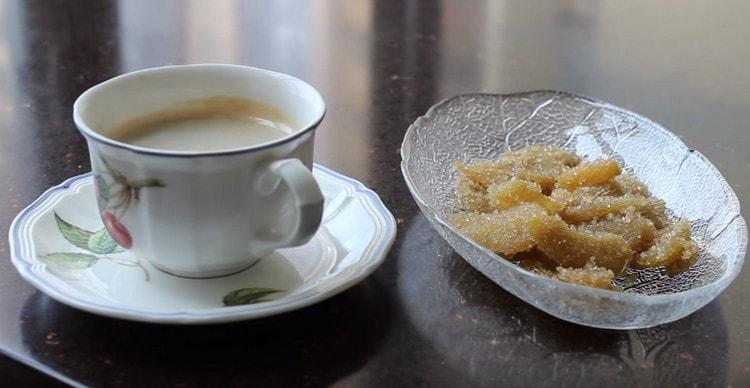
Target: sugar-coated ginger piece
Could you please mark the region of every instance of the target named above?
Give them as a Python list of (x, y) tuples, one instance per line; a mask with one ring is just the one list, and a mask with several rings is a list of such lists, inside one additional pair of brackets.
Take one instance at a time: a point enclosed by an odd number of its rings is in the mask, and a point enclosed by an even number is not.
[(567, 206), (560, 212), (560, 216), (569, 223), (576, 224), (587, 222), (596, 219), (601, 219), (613, 214), (623, 214), (629, 211), (633, 211), (642, 214), (653, 222), (657, 228), (661, 228), (666, 221), (664, 201), (653, 198), (649, 198), (630, 194), (626, 194), (621, 196), (616, 197), (604, 195), (593, 197), (579, 197), (567, 202)]
[(562, 171), (578, 164), (580, 159), (574, 153), (552, 146), (530, 146), (520, 150), (507, 152), (497, 161), (485, 161), (467, 165), (459, 162), (453, 164), (455, 168), (478, 188), (485, 191), (491, 184), (503, 183), (513, 176), (540, 184), (544, 192), (549, 192), (554, 186), (558, 176)]
[(580, 157), (571, 152), (555, 146), (549, 146), (531, 145), (518, 150), (507, 152), (501, 156), (503, 159), (513, 161), (517, 166), (533, 169), (538, 169), (568, 167), (572, 167), (577, 166), (580, 162)]
[(547, 196), (542, 193), (542, 187), (537, 183), (526, 181), (516, 178), (512, 178), (508, 181), (500, 184), (495, 184), (489, 187), (488, 194), (490, 205), (496, 209), (502, 210), (516, 206), (522, 203), (537, 203), (551, 213), (556, 213), (562, 210), (562, 206), (556, 203)]
[(485, 161), (472, 164), (467, 164), (459, 162), (454, 162), (454, 168), (460, 173), (461, 177), (467, 179), (475, 190), (485, 192), (490, 185), (503, 182), (511, 178), (512, 165), (509, 161), (501, 160), (499, 161)]
[(511, 160), (515, 161), (519, 166), (515, 169), (513, 175), (521, 179), (536, 183), (541, 186), (544, 193), (549, 193), (555, 186), (558, 176), (564, 171), (568, 170), (572, 167), (577, 166), (580, 162), (580, 158), (573, 153), (555, 146), (529, 146), (522, 149), (505, 154), (504, 156)]
[(516, 254), (508, 257), (508, 259), (514, 261), (523, 268), (531, 271), (547, 275), (553, 275), (559, 264), (553, 260), (545, 256), (542, 252), (537, 249), (532, 249), (532, 250)]
[(670, 275), (674, 275), (683, 272), (696, 262), (698, 257), (698, 249), (696, 243), (691, 240), (690, 224), (686, 220), (681, 220), (660, 231), (653, 246), (646, 251), (641, 253), (634, 261), (633, 266), (639, 268), (667, 267), (667, 270)]
[(558, 177), (558, 186), (565, 189), (570, 190), (584, 186), (595, 186), (609, 182), (621, 172), (621, 167), (617, 161), (610, 159), (603, 159), (590, 162), (584, 162), (575, 167), (564, 172)]
[(463, 176), (459, 176), (457, 186), (457, 198), (458, 206), (465, 211), (482, 212), (490, 212), (493, 210), (488, 197), (485, 192), (476, 188), (469, 179)]
[(554, 187), (556, 183), (556, 174), (549, 173), (549, 171), (543, 171), (524, 170), (516, 172), (516, 173), (513, 175), (523, 180), (535, 183), (539, 185), (544, 193), (549, 193)]
[(652, 196), (646, 185), (632, 175), (625, 173), (621, 173), (620, 175), (616, 176), (608, 186), (610, 189), (611, 194), (618, 195), (629, 194), (647, 197)]
[(572, 283), (605, 289), (611, 288), (611, 283), (614, 277), (614, 273), (608, 269), (594, 266), (589, 262), (582, 268), (569, 268), (563, 267), (536, 248), (526, 252), (522, 252), (508, 257), (524, 269), (534, 272), (553, 278)]
[(560, 217), (545, 214), (535, 216), (528, 220), (528, 231), (538, 249), (548, 257), (554, 260), (564, 267), (582, 267), (591, 262), (597, 266), (607, 268), (618, 274), (624, 270), (634, 253), (622, 237), (618, 235), (605, 232), (585, 233), (570, 227)]
[(656, 229), (653, 222), (637, 213), (630, 211), (621, 216), (619, 215), (611, 215), (603, 219), (595, 220), (585, 224), (578, 225), (577, 229), (582, 231), (591, 232), (607, 232), (622, 236), (630, 248), (635, 252), (642, 252), (650, 247), (656, 234)]
[(570, 190), (564, 189), (559, 187), (554, 189), (550, 195), (554, 200), (573, 204), (587, 201), (594, 197), (611, 196), (617, 197), (629, 194), (635, 196), (652, 197), (646, 186), (636, 178), (627, 174), (622, 174), (615, 177), (610, 181), (605, 183), (593, 186), (583, 186)]
[(534, 247), (534, 241), (528, 231), (527, 221), (537, 215), (547, 215), (546, 211), (539, 205), (532, 203), (527, 203), (504, 210), (497, 210), (491, 213), (461, 212), (453, 215), (450, 220), (456, 227), (477, 243), (497, 253), (504, 254), (513, 254), (529, 250)]
[(551, 199), (565, 208), (570, 207), (574, 207), (581, 203), (586, 203), (592, 200), (592, 199), (604, 196), (608, 196), (610, 192), (608, 187), (600, 186), (593, 186), (591, 187), (580, 187), (572, 191), (561, 188), (555, 188), (550, 194)]
[(674, 276), (687, 271), (699, 260), (699, 250), (697, 244), (692, 240), (684, 240), (683, 247), (683, 253), (678, 260), (673, 261), (671, 264), (666, 265), (666, 271), (668, 276)]
[(583, 268), (573, 268), (557, 267), (555, 277), (560, 280), (571, 283), (598, 288), (603, 289), (612, 289), (612, 281), (615, 276), (612, 270), (592, 265), (591, 263), (587, 263)]

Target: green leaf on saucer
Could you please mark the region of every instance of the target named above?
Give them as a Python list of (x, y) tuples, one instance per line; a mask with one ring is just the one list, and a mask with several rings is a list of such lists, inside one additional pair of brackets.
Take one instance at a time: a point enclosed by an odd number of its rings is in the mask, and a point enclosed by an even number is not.
[(77, 247), (88, 250), (89, 248), (89, 240), (93, 234), (93, 232), (77, 227), (64, 220), (55, 212), (54, 215), (58, 228), (64, 238), (72, 244)]
[(244, 288), (232, 291), (223, 297), (223, 304), (226, 306), (234, 306), (258, 303), (259, 302), (268, 301), (263, 297), (273, 294), (278, 293), (283, 291), (274, 289), (261, 287), (253, 287), (249, 288)]
[(63, 253), (60, 253), (56, 253), (40, 256), (41, 259), (54, 263), (65, 268), (75, 270), (88, 268), (94, 265), (100, 259), (93, 255), (78, 253), (67, 252)]
[(101, 254), (108, 254), (119, 253), (124, 252), (124, 249), (118, 245), (115, 241), (108, 233), (104, 228), (102, 228), (91, 235), (88, 241), (88, 245), (86, 249), (94, 253)]

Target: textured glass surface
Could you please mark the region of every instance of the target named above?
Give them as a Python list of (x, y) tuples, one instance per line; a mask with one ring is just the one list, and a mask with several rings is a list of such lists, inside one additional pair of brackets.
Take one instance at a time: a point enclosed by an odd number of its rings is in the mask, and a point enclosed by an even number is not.
[[(738, 275), (743, 262), (747, 241), (747, 232), (736, 195), (715, 167), (700, 153), (686, 147), (679, 138), (659, 125), (641, 116), (609, 104), (564, 92), (537, 91), (507, 95), (475, 94), (458, 96), (439, 103), (414, 122), (407, 132), (402, 147), (402, 172), (413, 196), (433, 226), (466, 261), (503, 288), (545, 312), (565, 320), (589, 326), (621, 329), (644, 328), (676, 320), (697, 310), (715, 298)], [(700, 260), (690, 270), (675, 277), (667, 277), (661, 269), (629, 270), (625, 292), (602, 290), (568, 284), (526, 271), (466, 238), (447, 222), (447, 215), (455, 211), (455, 181), (457, 173), (450, 165), (455, 161), (473, 162), (499, 158), (504, 151), (521, 148), (531, 144), (548, 144), (564, 147), (588, 159), (612, 157), (621, 162), (627, 171), (641, 179), (657, 198), (665, 200), (670, 214), (690, 220), (693, 236), (700, 248)]]

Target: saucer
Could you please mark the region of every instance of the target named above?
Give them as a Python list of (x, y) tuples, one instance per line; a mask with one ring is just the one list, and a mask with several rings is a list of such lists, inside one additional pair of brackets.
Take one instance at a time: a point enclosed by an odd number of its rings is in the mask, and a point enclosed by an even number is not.
[(313, 173), (325, 197), (324, 213), (320, 228), (312, 240), (303, 246), (278, 250), (261, 260), (250, 269), (230, 276), (212, 279), (187, 279), (166, 274), (121, 248), (105, 233), (97, 210), (92, 173), (74, 177), (48, 190), (16, 217), (10, 228), (11, 261), (24, 279), (57, 301), (91, 313), (135, 321), (181, 324), (205, 324), (255, 319), (298, 309), (324, 300), (360, 282), (382, 263), (395, 238), (396, 226), (394, 218), (376, 194), (361, 183), (316, 164)]

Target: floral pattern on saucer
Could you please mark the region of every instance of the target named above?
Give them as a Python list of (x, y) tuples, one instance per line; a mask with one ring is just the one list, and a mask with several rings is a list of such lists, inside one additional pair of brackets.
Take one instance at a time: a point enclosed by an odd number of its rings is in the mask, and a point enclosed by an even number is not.
[(259, 318), (297, 309), (322, 301), (360, 282), (382, 263), (395, 237), (396, 229), (395, 220), (376, 194), (357, 181), (316, 165), (312, 171), (326, 199), (322, 225), (311, 241), (303, 246), (277, 250), (250, 269), (234, 275), (212, 279), (186, 279), (166, 274), (124, 249), (102, 224), (95, 192), (95, 176), (91, 173), (75, 177), (47, 191), (15, 218), (10, 231), (11, 260), (23, 277), (42, 292), (62, 303), (92, 313), (128, 320), (177, 324), (195, 324), (227, 322)]
[(148, 271), (143, 265), (140, 259), (130, 260), (101, 255), (122, 253), (126, 251), (113, 239), (104, 227), (92, 232), (76, 226), (66, 221), (55, 212), (53, 213), (60, 234), (72, 245), (88, 253), (70, 251), (50, 253), (38, 256), (42, 260), (70, 270), (78, 270), (90, 268), (101, 260), (108, 260), (116, 264), (128, 267), (137, 267), (143, 271), (146, 282), (151, 278)]

